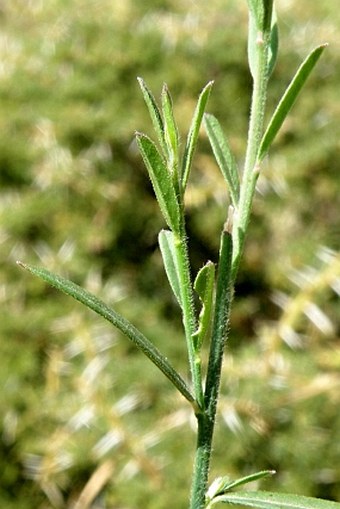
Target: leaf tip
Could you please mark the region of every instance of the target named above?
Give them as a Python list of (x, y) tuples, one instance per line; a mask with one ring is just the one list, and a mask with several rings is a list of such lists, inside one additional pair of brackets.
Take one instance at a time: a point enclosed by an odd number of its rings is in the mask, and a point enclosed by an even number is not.
[(137, 142), (143, 139), (149, 139), (145, 134), (139, 131), (135, 131), (135, 137), (137, 141)]
[(166, 82), (163, 82), (162, 89), (162, 93), (166, 93), (168, 96), (170, 93), (169, 88)]
[(27, 269), (27, 265), (24, 263), (18, 260), (17, 259), (16, 263), (18, 266), (24, 269)]

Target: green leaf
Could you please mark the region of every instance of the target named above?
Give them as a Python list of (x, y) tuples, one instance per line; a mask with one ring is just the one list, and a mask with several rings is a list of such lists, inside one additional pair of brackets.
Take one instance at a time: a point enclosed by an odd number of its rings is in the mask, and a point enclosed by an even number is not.
[(211, 503), (212, 506), (220, 502), (224, 503), (248, 506), (259, 509), (340, 509), (340, 504), (335, 502), (321, 499), (296, 495), (262, 491), (242, 491), (238, 492), (232, 492), (216, 497)]
[(158, 237), (159, 243), (160, 248), (167, 277), (173, 292), (181, 308), (182, 306), (179, 272), (174, 242), (174, 235), (172, 232), (165, 230), (161, 230)]
[(207, 497), (210, 503), (215, 497), (224, 494), (232, 489), (241, 485), (261, 479), (275, 474), (276, 472), (273, 470), (263, 470), (238, 479), (233, 482), (229, 476), (219, 477), (215, 479), (209, 488), (207, 493)]
[(263, 136), (260, 146), (258, 156), (258, 162), (262, 161), (269, 149), (283, 123), (312, 70), (316, 64), (327, 44), (323, 44), (315, 48), (304, 61), (299, 68), (285, 92), (272, 116), (268, 126)]
[(234, 481), (227, 481), (220, 491), (224, 493), (236, 487), (267, 477), (274, 475), (276, 472), (273, 470), (263, 470), (265, 471), (260, 471), (249, 475), (238, 479)]
[(204, 119), (205, 126), (207, 133), (215, 158), (222, 173), (227, 183), (233, 205), (236, 207), (238, 203), (240, 191), (240, 185), (238, 167), (227, 140), (223, 132), (219, 122), (212, 114), (205, 114)]
[(174, 169), (178, 162), (178, 145), (179, 141), (178, 136), (178, 132), (175, 119), (174, 117), (172, 99), (168, 87), (164, 83), (161, 95), (162, 101), (162, 106), (164, 125), (164, 130), (165, 140), (167, 148), (168, 158), (168, 164), (170, 169)]
[(209, 261), (199, 270), (194, 283), (194, 288), (200, 299), (202, 304), (201, 311), (199, 317), (199, 325), (197, 330), (193, 336), (194, 345), (196, 351), (199, 351), (206, 336), (211, 320), (213, 301), (215, 277), (215, 266), (213, 262)]
[(182, 168), (182, 189), (185, 190), (188, 180), (192, 163), (194, 153), (196, 146), (200, 128), (204, 112), (210, 95), (211, 89), (213, 85), (213, 81), (210, 81), (203, 89), (199, 97), (191, 123), (186, 142), (184, 153)]
[(170, 228), (175, 232), (179, 232), (180, 226), (180, 210), (178, 200), (173, 182), (170, 174), (163, 159), (159, 153), (155, 145), (151, 139), (144, 135), (138, 133), (136, 136), (138, 146), (149, 174), (155, 193), (156, 197), (165, 220)]
[(173, 367), (162, 353), (132, 324), (126, 319), (109, 307), (102, 301), (88, 291), (69, 280), (52, 273), (45, 269), (18, 262), (17, 263), (22, 267), (64, 293), (72, 297), (108, 321), (116, 327), (142, 351), (163, 373), (183, 395), (189, 402), (194, 403), (195, 399), (191, 393), (186, 383)]
[(156, 101), (153, 95), (142, 78), (138, 77), (137, 79), (141, 89), (143, 96), (145, 102), (148, 108), (152, 123), (158, 138), (159, 143), (164, 155), (167, 153), (167, 149), (165, 141), (164, 126), (162, 117)]

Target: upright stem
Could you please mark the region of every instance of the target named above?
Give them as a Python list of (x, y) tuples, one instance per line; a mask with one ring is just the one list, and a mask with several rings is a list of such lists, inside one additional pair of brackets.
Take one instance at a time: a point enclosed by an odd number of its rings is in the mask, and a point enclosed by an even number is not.
[(231, 273), (232, 251), (232, 239), (230, 229), (231, 225), (228, 225), (222, 233), (217, 279), (215, 313), (214, 318), (213, 328), (204, 399), (204, 410), (197, 415), (198, 431), (196, 452), (192, 484), (191, 499), (191, 509), (201, 509), (205, 507), (205, 498), (207, 487), (216, 410), (222, 362), (224, 345), (227, 335), (228, 325), (233, 291), (232, 286)]
[(238, 206), (234, 213), (233, 232), (233, 279), (235, 282), (244, 246), (245, 236), (249, 222), (251, 207), (253, 199), (260, 168), (257, 162), (257, 157), (263, 132), (265, 109), (267, 95), (268, 73), (268, 65), (269, 43), (270, 33), (266, 33), (257, 43), (259, 46), (259, 63), (257, 67), (253, 82), (253, 89), (248, 134), (248, 138), (246, 156)]

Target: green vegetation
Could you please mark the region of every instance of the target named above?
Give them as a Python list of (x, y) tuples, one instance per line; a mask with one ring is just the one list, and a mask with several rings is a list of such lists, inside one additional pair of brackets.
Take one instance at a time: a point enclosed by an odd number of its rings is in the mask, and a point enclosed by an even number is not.
[[(215, 82), (207, 110), (219, 118), (240, 167), (245, 149), (251, 82), (246, 56), (247, 3), (214, 0), (204, 7), (188, 2), (115, 2), (66, 3), (59, 0), (45, 5), (41, 2), (9, 2), (0, 10), (1, 38), (0, 114), (2, 137), (0, 144), (1, 216), (1, 293), (3, 316), (0, 324), (3, 365), (1, 372), (1, 506), (18, 509), (88, 507), (96, 498), (97, 506), (165, 508), (187, 506), (195, 432), (189, 427), (192, 411), (187, 403), (143, 356), (112, 328), (68, 298), (19, 272), (14, 262), (19, 259), (48, 268), (81, 284), (135, 324), (186, 378), (187, 362), (177, 302), (168, 287), (156, 239), (164, 225), (133, 138), (135, 129), (152, 134), (135, 78), (142, 75), (152, 90), (159, 90), (165, 80), (172, 92), (182, 149), (198, 93), (210, 78)], [(278, 475), (254, 482), (262, 488), (340, 500), (339, 445), (339, 320), (338, 303), (340, 264), (338, 249), (339, 217), (339, 178), (337, 170), (339, 68), (335, 60), (336, 27), (340, 19), (331, 1), (320, 4), (279, 5), (281, 53), (271, 79), (267, 110), (272, 112), (296, 68), (317, 42), (329, 41), (330, 49), (317, 66), (276, 141), (259, 180), (249, 235), (237, 283), (229, 343), (225, 356), (211, 479), (226, 472), (233, 480), (260, 470), (276, 470)], [(194, 275), (208, 259), (217, 261), (219, 233), (225, 220), (227, 193), (203, 131), (188, 182), (186, 201), (186, 223)], [(170, 239), (163, 233), (163, 257)], [(174, 151), (178, 142), (170, 136)], [(201, 351), (208, 356), (206, 341)]]

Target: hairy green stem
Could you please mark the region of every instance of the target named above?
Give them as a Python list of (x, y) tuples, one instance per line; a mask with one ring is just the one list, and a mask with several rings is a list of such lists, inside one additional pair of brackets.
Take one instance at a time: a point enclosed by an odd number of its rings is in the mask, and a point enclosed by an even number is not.
[(260, 57), (253, 83), (253, 89), (250, 114), (247, 148), (239, 202), (234, 214), (233, 229), (233, 240), (234, 244), (233, 251), (233, 280), (235, 281), (244, 247), (245, 237), (250, 217), (252, 203), (260, 168), (257, 162), (257, 158), (263, 132), (268, 80), (269, 78), (268, 65), (269, 43), (270, 33), (265, 33), (258, 41)]
[(214, 421), (210, 419), (206, 413), (197, 414), (197, 439), (193, 473), (191, 493), (190, 509), (203, 509), (205, 506), (208, 481), (210, 458), (211, 456), (212, 440), (214, 425)]
[(231, 272), (232, 250), (232, 238), (229, 229), (231, 225), (227, 225), (227, 229), (222, 231), (217, 279), (215, 312), (213, 326), (210, 353), (208, 365), (206, 385), (204, 397), (205, 403), (203, 412), (197, 415), (198, 430), (197, 443), (191, 494), (191, 509), (201, 509), (205, 507), (205, 498), (208, 480), (213, 435), (221, 371), (224, 346), (227, 336), (230, 311), (233, 291), (232, 287)]

